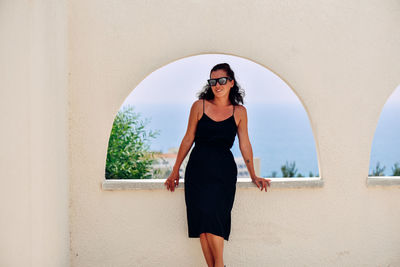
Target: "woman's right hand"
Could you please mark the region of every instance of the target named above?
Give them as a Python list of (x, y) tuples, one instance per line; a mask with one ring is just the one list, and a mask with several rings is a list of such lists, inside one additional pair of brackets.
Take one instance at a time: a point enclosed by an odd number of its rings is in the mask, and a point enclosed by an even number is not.
[(252, 178), (251, 177), (253, 184), (254, 182), (261, 191), (265, 188), (265, 192), (267, 192), (267, 187), (270, 187), (271, 179), (262, 178), (257, 176), (256, 176)]
[(169, 189), (172, 193), (174, 190), (176, 185), (176, 188), (179, 184), (179, 172), (171, 172), (170, 176), (167, 178), (164, 184), (166, 185), (168, 191)]

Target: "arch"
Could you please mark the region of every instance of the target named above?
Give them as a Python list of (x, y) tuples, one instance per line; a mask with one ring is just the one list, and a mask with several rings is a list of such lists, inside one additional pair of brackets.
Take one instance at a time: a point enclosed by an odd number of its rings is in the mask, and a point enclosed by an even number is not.
[(155, 73), (160, 70), (173, 64), (183, 60), (188, 59), (199, 56), (229, 56), (239, 58), (251, 62), (264, 69), (269, 71), (272, 74), (278, 78), (285, 84), (296, 97), (299, 102), (306, 113), (307, 117), (311, 130), (313, 136), (316, 154), (317, 163), (317, 167), (319, 175), (319, 177), (322, 177), (320, 165), (319, 152), (319, 148), (318, 143), (316, 139), (313, 125), (309, 110), (307, 108), (303, 100), (297, 91), (290, 84), (285, 78), (280, 75), (270, 67), (264, 65), (264, 64), (260, 63), (255, 60), (242, 56), (238, 56), (234, 54), (226, 53), (199, 53), (197, 54), (189, 55), (174, 59), (168, 63), (157, 67), (143, 77), (141, 77), (140, 82), (135, 84), (130, 91), (128, 95), (126, 93), (123, 104), (127, 98), (128, 99), (129, 95), (134, 92), (137, 87), (144, 81), (150, 77)]
[(380, 111), (378, 119), (375, 125), (375, 129), (372, 142), (370, 148), (369, 167), (368, 176), (371, 177), (393, 176), (392, 169), (390, 169), (395, 167), (394, 164), (398, 163), (398, 167), (400, 167), (400, 150), (398, 153), (395, 148), (400, 147), (399, 139), (394, 136), (400, 131), (400, 127), (398, 123), (398, 118), (400, 115), (400, 85), (398, 85), (386, 99), (386, 100)]

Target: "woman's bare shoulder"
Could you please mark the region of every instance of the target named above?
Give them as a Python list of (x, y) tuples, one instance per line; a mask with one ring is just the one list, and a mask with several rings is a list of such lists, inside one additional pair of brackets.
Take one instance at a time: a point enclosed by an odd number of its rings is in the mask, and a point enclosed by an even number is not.
[(239, 105), (241, 104), (235, 106), (235, 113), (238, 112), (238, 116), (239, 115), (241, 116), (246, 115), (247, 111), (244, 105)]
[(192, 104), (192, 107), (197, 110), (201, 110), (199, 109), (202, 108), (203, 104), (203, 99), (197, 99), (199, 100), (195, 100)]
[(246, 122), (247, 120), (247, 112), (245, 107), (244, 106), (239, 104), (235, 106), (235, 120), (238, 121), (238, 126), (243, 125), (242, 121), (243, 122)]
[(198, 105), (202, 104), (203, 100), (204, 99), (198, 99), (194, 101), (193, 104), (194, 105)]
[(203, 99), (197, 99), (199, 100), (195, 100), (192, 104), (192, 108), (191, 106), (192, 111), (196, 114), (197, 119), (199, 119), (199, 117), (201, 117), (203, 110), (202, 111), (203, 107)]

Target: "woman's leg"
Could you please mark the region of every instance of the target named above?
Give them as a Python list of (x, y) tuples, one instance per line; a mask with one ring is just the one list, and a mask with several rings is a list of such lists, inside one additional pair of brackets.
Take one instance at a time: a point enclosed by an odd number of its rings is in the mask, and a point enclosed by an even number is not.
[(205, 259), (206, 259), (206, 264), (207, 262), (208, 267), (214, 267), (214, 260), (211, 249), (209, 245), (209, 243), (207, 239), (206, 233), (201, 233), (200, 235), (200, 239), (201, 245)]
[(214, 260), (214, 267), (224, 267), (223, 258), (224, 238), (220, 236), (209, 233), (206, 233), (208, 244), (211, 249)]

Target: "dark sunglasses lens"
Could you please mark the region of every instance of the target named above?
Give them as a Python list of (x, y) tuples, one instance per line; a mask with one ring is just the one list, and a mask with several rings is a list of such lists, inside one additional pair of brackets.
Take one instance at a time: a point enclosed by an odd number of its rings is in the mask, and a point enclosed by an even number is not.
[(220, 83), (218, 84), (225, 85), (227, 81), (227, 78), (221, 78), (217, 81)]
[(209, 80), (208, 81), (209, 85), (211, 86), (215, 86), (217, 81), (215, 79), (211, 79)]

